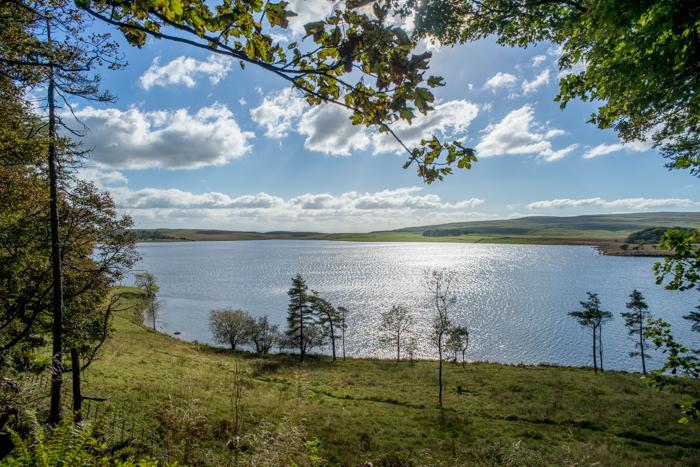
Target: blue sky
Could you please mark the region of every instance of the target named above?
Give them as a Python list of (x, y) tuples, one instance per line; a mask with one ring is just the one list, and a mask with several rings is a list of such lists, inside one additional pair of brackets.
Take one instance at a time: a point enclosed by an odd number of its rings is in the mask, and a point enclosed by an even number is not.
[[(248, 65), (244, 71), (235, 63), (191, 48), (151, 39), (142, 50), (122, 45), (129, 66), (123, 70), (102, 72), (104, 84), (119, 99), (115, 103), (97, 106), (80, 103), (77, 113), (90, 129), (84, 143), (95, 150), (83, 176), (110, 190), (121, 209), (133, 216), (138, 227), (176, 227), (266, 230), (363, 231), (454, 221), (544, 215), (683, 210), (698, 210), (700, 198), (697, 180), (684, 172), (668, 172), (657, 152), (644, 143), (622, 144), (612, 131), (603, 131), (585, 122), (594, 107), (578, 101), (562, 112), (553, 100), (558, 85), (557, 50), (549, 43), (526, 49), (503, 48), (490, 39), (455, 48), (434, 48), (430, 73), (444, 76), (447, 85), (437, 90), (437, 111), (398, 131), (410, 142), (434, 131), (462, 140), (478, 150), (479, 162), (469, 171), (460, 171), (443, 181), (425, 186), (412, 169), (401, 169), (405, 156), (396, 145), (363, 128), (351, 127), (342, 110), (331, 106), (311, 110), (282, 80)], [(296, 6), (305, 13), (292, 28), (297, 31), (321, 0), (311, 0)]]

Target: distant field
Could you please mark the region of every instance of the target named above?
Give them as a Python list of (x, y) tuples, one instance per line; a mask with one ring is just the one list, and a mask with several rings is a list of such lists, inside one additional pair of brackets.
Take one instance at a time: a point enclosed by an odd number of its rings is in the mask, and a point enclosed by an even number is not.
[[(505, 220), (466, 222), (403, 228), (398, 230), (363, 233), (330, 233), (302, 232), (257, 232), (187, 229), (140, 229), (135, 231), (140, 241), (203, 241), (270, 240), (274, 239), (352, 241), (361, 242), (443, 242), (529, 244), (561, 244), (604, 246), (612, 254), (631, 254), (631, 252), (617, 248), (630, 234), (651, 227), (700, 227), (700, 213), (651, 213), (578, 216), (570, 217), (536, 216)], [(656, 255), (655, 250), (648, 248), (643, 250)]]

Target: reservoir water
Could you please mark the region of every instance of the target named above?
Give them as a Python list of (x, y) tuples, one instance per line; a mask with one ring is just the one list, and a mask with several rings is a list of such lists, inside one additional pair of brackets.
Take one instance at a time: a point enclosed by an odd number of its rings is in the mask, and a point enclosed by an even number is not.
[[(161, 309), (157, 325), (163, 331), (187, 340), (212, 343), (208, 323), (209, 310), (221, 307), (243, 308), (255, 316), (266, 314), (284, 329), (288, 301), (287, 292), (293, 275), (301, 273), (310, 287), (337, 306), (343, 305), (351, 311), (346, 342), (347, 355), (362, 357), (391, 357), (392, 351), (379, 345), (376, 330), (379, 313), (395, 304), (402, 304), (414, 311), (417, 320), (418, 356), (426, 359), (437, 355), (428, 340), (431, 311), (428, 294), (423, 285), (423, 275), (426, 268), (448, 268), (456, 271), (458, 283), (454, 322), (468, 326), (470, 334), (469, 360), (484, 360), (505, 363), (548, 363), (566, 365), (589, 365), (591, 361), (590, 334), (566, 314), (580, 308), (579, 301), (585, 299), (587, 291), (598, 292), (604, 309), (613, 312), (614, 318), (603, 330), (604, 360), (606, 368), (637, 371), (640, 365), (638, 359), (627, 356), (634, 348), (620, 317), (630, 292), (635, 288), (642, 291), (653, 314), (671, 323), (674, 336), (692, 348), (700, 348), (700, 335), (690, 331), (690, 323), (681, 318), (699, 304), (697, 292), (673, 292), (656, 285), (651, 268), (656, 258), (602, 256), (593, 248), (581, 246), (498, 245), (445, 243), (367, 243), (316, 241), (223, 241), (219, 242), (144, 243), (137, 245), (143, 259), (135, 269), (155, 273), (160, 287)], [(650, 366), (658, 365), (662, 359), (656, 355)]]

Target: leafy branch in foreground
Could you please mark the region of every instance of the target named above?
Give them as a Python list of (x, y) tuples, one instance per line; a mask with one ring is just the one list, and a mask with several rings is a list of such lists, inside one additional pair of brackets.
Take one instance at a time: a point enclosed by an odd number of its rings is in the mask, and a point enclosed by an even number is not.
[(598, 106), (587, 121), (603, 129), (612, 128), (624, 142), (649, 141), (667, 160), (667, 168), (689, 170), (694, 176), (700, 176), (700, 48), (700, 3), (696, 0), (446, 0), (406, 0), (397, 6), (399, 13), (415, 19), (415, 37), (438, 39), (443, 45), (452, 45), (494, 36), (500, 45), (525, 47), (538, 43), (553, 43), (557, 45), (558, 64), (563, 76), (559, 82), (559, 94), (555, 97), (563, 108), (576, 99)]
[(443, 141), (436, 135), (422, 140), (416, 148), (409, 148), (392, 129), (392, 124), (398, 122), (411, 123), (418, 114), (425, 114), (433, 110), (434, 96), (431, 89), (444, 85), (444, 80), (437, 76), (425, 76), (431, 56), (431, 52), (415, 53), (419, 43), (396, 25), (390, 2), (385, 0), (370, 1), (362, 0), (346, 2), (345, 7), (335, 9), (327, 18), (306, 24), (304, 40), (284, 46), (274, 40), (275, 31), (289, 28), (289, 18), (296, 14), (288, 8), (288, 2), (225, 0), (213, 7), (203, 0), (142, 1), (110, 0), (77, 0), (76, 5), (93, 17), (119, 28), (131, 45), (143, 47), (148, 37), (167, 40), (235, 59), (244, 67), (248, 64), (257, 66), (288, 82), (302, 93), (310, 106), (332, 103), (346, 109), (352, 124), (372, 127), (393, 137), (409, 155), (404, 168), (416, 164), (420, 175), (428, 184), (453, 172), (451, 166), (468, 169), (476, 159), (474, 150), (456, 142)]
[(664, 366), (652, 372), (648, 376), (651, 385), (660, 391), (668, 387), (674, 392), (681, 394), (681, 399), (677, 407), (683, 415), (678, 422), (685, 424), (691, 419), (696, 420), (700, 419), (700, 395), (696, 384), (687, 384), (688, 379), (695, 383), (700, 375), (700, 361), (693, 355), (691, 350), (676, 341), (671, 334), (670, 324), (660, 319), (647, 320), (647, 326), (645, 330), (645, 337), (651, 340), (657, 350), (661, 350), (666, 356), (666, 360)]
[(656, 276), (656, 283), (660, 285), (666, 282), (665, 288), (671, 290), (690, 290), (700, 285), (700, 230), (690, 230), (672, 229), (665, 232), (660, 243), (660, 249), (674, 253), (670, 256), (665, 257), (663, 262), (654, 263), (653, 270)]

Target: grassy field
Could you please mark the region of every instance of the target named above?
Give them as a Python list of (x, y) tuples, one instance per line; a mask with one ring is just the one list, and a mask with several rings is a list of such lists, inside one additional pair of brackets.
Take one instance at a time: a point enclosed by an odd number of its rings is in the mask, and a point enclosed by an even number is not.
[[(316, 357), (300, 366), (292, 356), (259, 357), (186, 343), (143, 327), (129, 312), (123, 312), (114, 319), (115, 332), (98, 361), (84, 374), (86, 394), (110, 397), (109, 404), (145, 429), (145, 439), (162, 455), (184, 458), (189, 464), (227, 465), (234, 455), (225, 446), (235, 430), (236, 413), (241, 418), (239, 465), (312, 465), (355, 465), (369, 460), (376, 465), (618, 465), (622, 464), (673, 465), (700, 465), (700, 427), (678, 425), (673, 395), (653, 392), (637, 375), (611, 372), (598, 376), (588, 369), (541, 366), (510, 366), (486, 363), (447, 364), (445, 410), (436, 408), (436, 362), (421, 361), (416, 363), (350, 359), (333, 363), (326, 357)], [(136, 289), (121, 289), (123, 301), (139, 307), (140, 295)], [(237, 390), (241, 391), (239, 410), (235, 410)]]
[(396, 230), (364, 233), (326, 233), (304, 232), (251, 232), (191, 229), (140, 229), (135, 231), (141, 241), (176, 241), (267, 240), (277, 239), (290, 240), (320, 240), (370, 242), (431, 242), (537, 244), (587, 245), (600, 246), (605, 253), (623, 255), (642, 254), (657, 255), (658, 251), (636, 252), (619, 248), (629, 234), (650, 227), (700, 227), (700, 213), (659, 213), (575, 216), (571, 217), (535, 216), (504, 220), (465, 222), (404, 228)]

